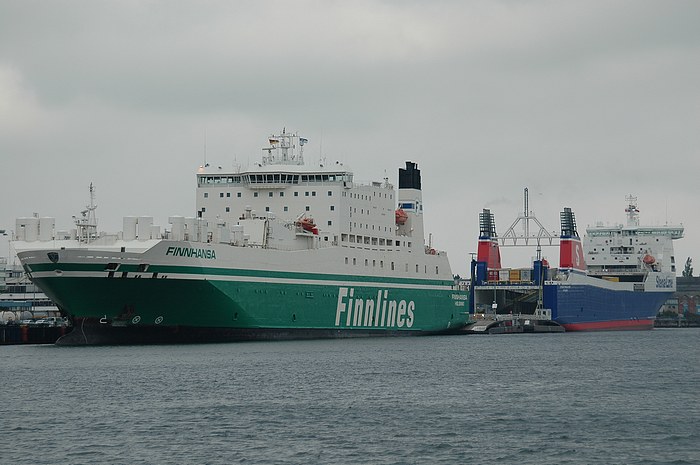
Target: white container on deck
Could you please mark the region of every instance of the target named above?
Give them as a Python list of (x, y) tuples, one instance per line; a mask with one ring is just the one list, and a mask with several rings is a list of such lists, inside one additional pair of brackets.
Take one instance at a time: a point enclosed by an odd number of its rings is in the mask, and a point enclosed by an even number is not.
[(49, 241), (54, 239), (55, 218), (51, 217), (43, 217), (39, 219), (39, 241)]
[(136, 230), (138, 218), (134, 216), (127, 216), (123, 218), (123, 233), (122, 237), (124, 241), (131, 241), (136, 239)]
[(16, 220), (16, 233), (18, 240), (24, 240), (28, 242), (38, 241), (39, 231), (39, 219), (35, 217), (26, 217), (24, 218), (20, 218)]
[(185, 217), (184, 220), (185, 230), (185, 234), (183, 240), (190, 241), (198, 241), (198, 236), (196, 230), (196, 219), (193, 217)]
[(171, 239), (176, 241), (180, 241), (184, 240), (185, 224), (185, 218), (181, 216), (173, 216), (168, 218), (168, 220), (171, 225)]
[(139, 216), (137, 225), (138, 229), (138, 240), (143, 241), (147, 240), (151, 238), (151, 228), (153, 225), (153, 217), (147, 216)]

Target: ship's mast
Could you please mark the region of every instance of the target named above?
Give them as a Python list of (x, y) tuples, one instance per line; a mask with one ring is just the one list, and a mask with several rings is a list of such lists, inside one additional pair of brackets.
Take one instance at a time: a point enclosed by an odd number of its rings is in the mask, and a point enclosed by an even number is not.
[(271, 135), (269, 138), (270, 147), (265, 147), (261, 150), (268, 152), (263, 157), (263, 165), (283, 164), (288, 165), (303, 165), (303, 147), (309, 140), (299, 137), (297, 133), (286, 133), (286, 128), (278, 135)]
[(628, 207), (624, 210), (627, 214), (627, 227), (639, 227), (639, 211), (637, 207), (637, 197), (631, 195), (627, 195), (626, 199), (628, 203)]
[(81, 217), (79, 218), (74, 217), (77, 230), (77, 234), (79, 242), (91, 243), (89, 242), (97, 238), (97, 219), (95, 213), (97, 206), (95, 202), (95, 190), (92, 182), (89, 187), (90, 197), (90, 203), (85, 209), (81, 211)]

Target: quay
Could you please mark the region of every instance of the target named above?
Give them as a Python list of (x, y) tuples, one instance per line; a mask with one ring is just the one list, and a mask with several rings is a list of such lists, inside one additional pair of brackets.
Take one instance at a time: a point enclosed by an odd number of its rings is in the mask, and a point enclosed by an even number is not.
[(528, 333), (561, 333), (565, 332), (565, 328), (551, 319), (551, 310), (545, 309), (537, 309), (534, 314), (478, 314), (476, 319), (471, 322), (464, 328), (464, 332), (468, 334), (505, 334)]
[(58, 338), (70, 332), (73, 328), (69, 326), (48, 326), (17, 324), (8, 324), (4, 325), (0, 325), (0, 345), (27, 344), (54, 344)]

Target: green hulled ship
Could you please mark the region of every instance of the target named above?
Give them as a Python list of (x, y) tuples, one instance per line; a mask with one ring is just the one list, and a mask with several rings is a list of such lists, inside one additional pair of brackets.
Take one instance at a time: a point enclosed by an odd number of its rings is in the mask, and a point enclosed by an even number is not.
[(468, 293), (455, 283), (446, 253), (425, 245), (420, 171), (414, 162), (399, 170), (399, 191), (387, 180), (359, 184), (344, 164), (306, 166), (303, 159), (304, 138), (285, 132), (270, 137), (260, 164), (228, 172), (202, 165), (197, 174), (197, 213), (195, 217), (169, 217), (170, 227), (162, 233), (151, 217), (125, 217), (123, 231), (116, 234), (97, 234), (93, 189), (90, 203), (71, 232), (56, 232), (53, 218), (18, 218), (14, 247), (30, 278), (73, 320), (74, 331), (58, 341), (63, 344), (91, 344), (230, 341), (241, 340), (438, 334), (458, 331), (467, 323)]

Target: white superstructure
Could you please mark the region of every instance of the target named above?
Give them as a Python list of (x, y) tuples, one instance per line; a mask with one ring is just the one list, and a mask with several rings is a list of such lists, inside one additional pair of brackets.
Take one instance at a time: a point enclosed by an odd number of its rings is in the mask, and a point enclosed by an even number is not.
[(683, 238), (684, 226), (677, 225), (641, 226), (639, 220), (639, 210), (637, 206), (637, 198), (630, 195), (626, 197), (627, 203), (627, 225), (620, 224), (608, 226), (599, 223), (592, 227), (587, 228), (584, 243), (585, 256), (590, 274), (622, 276), (631, 276), (646, 270), (676, 272), (676, 265), (672, 240)]
[[(244, 170), (227, 171), (219, 167), (201, 166), (197, 174), (197, 216), (210, 224), (223, 223), (233, 225), (244, 219), (259, 217), (273, 217), (285, 222), (294, 222), (304, 218), (312, 219), (318, 230), (319, 246), (336, 245), (377, 249), (396, 248), (424, 252), (421, 187), (410, 184), (398, 192), (402, 198), (396, 199), (394, 186), (387, 180), (361, 183), (355, 181), (352, 171), (341, 163), (304, 165), (303, 147), (307, 140), (295, 134), (284, 132), (269, 137), (269, 146), (264, 148), (262, 162)], [(397, 225), (395, 211), (398, 204), (407, 213), (405, 223)]]

